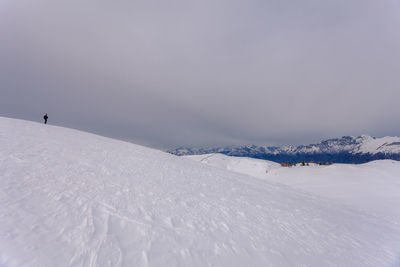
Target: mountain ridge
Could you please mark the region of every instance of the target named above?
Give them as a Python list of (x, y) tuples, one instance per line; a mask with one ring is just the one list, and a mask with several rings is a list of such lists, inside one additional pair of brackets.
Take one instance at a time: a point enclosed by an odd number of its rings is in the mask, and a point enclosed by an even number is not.
[(214, 153), (219, 153), (231, 156), (247, 157), (271, 160), (277, 162), (295, 162), (304, 160), (317, 162), (321, 161), (326, 162), (355, 163), (361, 163), (368, 162), (373, 160), (386, 159), (400, 160), (400, 137), (395, 136), (393, 137), (389, 136), (378, 138), (367, 135), (362, 135), (358, 136), (344, 136), (340, 138), (327, 139), (315, 144), (294, 146), (296, 145), (273, 146), (253, 145), (234, 146), (203, 148), (179, 148), (167, 151), (178, 156), (207, 154)]

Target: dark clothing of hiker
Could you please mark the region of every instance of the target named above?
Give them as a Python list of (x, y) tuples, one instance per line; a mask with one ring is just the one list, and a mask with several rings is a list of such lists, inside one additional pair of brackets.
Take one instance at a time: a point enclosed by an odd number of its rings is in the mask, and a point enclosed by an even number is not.
[(45, 121), (44, 123), (47, 124), (48, 116), (46, 113), (43, 118)]

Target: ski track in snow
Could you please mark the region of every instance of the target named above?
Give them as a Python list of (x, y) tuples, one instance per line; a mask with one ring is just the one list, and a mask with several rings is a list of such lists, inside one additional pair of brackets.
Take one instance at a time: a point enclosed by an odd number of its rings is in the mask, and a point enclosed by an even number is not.
[(395, 266), (399, 264), (400, 240), (400, 229), (398, 225), (363, 212), (341, 206), (314, 195), (301, 192), (287, 186), (221, 170), (155, 150), (70, 129), (5, 118), (0, 118), (0, 266)]

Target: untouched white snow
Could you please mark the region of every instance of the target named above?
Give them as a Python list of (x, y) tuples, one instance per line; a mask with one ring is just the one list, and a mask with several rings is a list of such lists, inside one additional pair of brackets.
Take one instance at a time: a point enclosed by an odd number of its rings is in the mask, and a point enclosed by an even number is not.
[(243, 157), (239, 157), (227, 156), (222, 154), (216, 153), (217, 154), (193, 155), (183, 157), (198, 161), (208, 164), (208, 165), (224, 169), (231, 171), (240, 173), (252, 176), (259, 178), (265, 178), (266, 174), (271, 171), (281, 166), (280, 164), (270, 161), (263, 160)]
[(397, 266), (400, 262), (400, 230), (398, 225), (360, 211), (338, 205), (326, 199), (292, 189), (291, 187), (235, 173), (139, 146), (74, 130), (0, 117), (0, 266), (218, 266)]
[(209, 154), (207, 155), (185, 156), (188, 158), (213, 166), (271, 181), (282, 183), (321, 196), (330, 198), (341, 204), (345, 204), (358, 209), (395, 221), (400, 224), (400, 162), (391, 160), (381, 160), (359, 165), (349, 164), (335, 164), (327, 166), (321, 166), (314, 164), (310, 164), (310, 166), (304, 166), (282, 167), (278, 164), (271, 161), (240, 157), (233, 157), (220, 154)]

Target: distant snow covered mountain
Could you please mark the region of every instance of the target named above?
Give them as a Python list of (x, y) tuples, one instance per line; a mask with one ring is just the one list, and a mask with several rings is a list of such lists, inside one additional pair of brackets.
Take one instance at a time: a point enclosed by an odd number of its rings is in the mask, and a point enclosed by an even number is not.
[(170, 153), (181, 156), (188, 155), (199, 155), (204, 154), (219, 153), (233, 156), (248, 157), (271, 160), (277, 162), (296, 162), (304, 160), (309, 161), (321, 162), (361, 163), (381, 159), (387, 159), (400, 160), (400, 137), (387, 137), (377, 138), (366, 135), (362, 135), (357, 137), (349, 136), (344, 136), (340, 138), (325, 140), (319, 143), (315, 144), (295, 146), (290, 145), (278, 147), (250, 145), (242, 146), (203, 148), (180, 148), (168, 151)]

